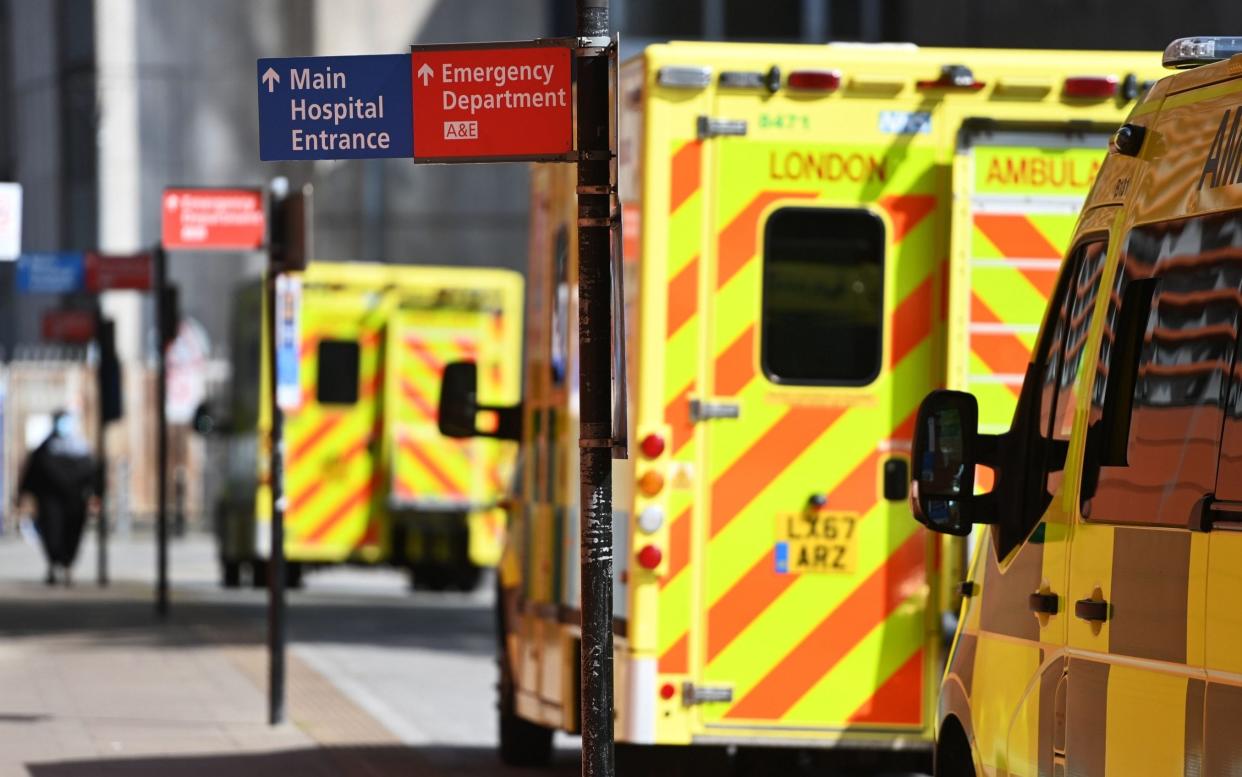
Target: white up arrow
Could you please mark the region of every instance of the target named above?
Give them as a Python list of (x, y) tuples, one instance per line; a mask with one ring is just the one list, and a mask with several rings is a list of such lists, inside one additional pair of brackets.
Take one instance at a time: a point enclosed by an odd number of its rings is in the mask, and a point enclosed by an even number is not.
[(424, 86), (428, 86), (430, 78), (434, 76), (434, 71), (428, 64), (424, 63), (417, 72), (418, 77), (421, 78)]
[(261, 77), (261, 81), (265, 83), (267, 86), (269, 94), (273, 92), (276, 84), (280, 82), (280, 78), (276, 71), (270, 66)]

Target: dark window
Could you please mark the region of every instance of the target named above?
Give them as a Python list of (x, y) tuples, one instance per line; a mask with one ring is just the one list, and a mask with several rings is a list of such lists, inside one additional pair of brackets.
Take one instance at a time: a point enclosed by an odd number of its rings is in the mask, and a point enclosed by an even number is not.
[(1025, 381), (1012, 427), (1005, 437), (996, 490), (997, 527), (993, 533), (998, 558), (1002, 559), (1029, 536), (1041, 520), (1062, 479), (1076, 404), (1076, 387), (1088, 338), (1090, 321), (1106, 257), (1106, 242), (1095, 241), (1084, 244), (1072, 253), (1063, 270), (1050, 302), (1042, 338), (1035, 350), (1033, 363)]
[[(1216, 489), (1218, 456), (1242, 308), (1242, 221), (1235, 213), (1182, 220), (1138, 227), (1128, 236), (1105, 327), (1112, 342), (1107, 363), (1102, 356), (1092, 396), (1092, 420), (1101, 419), (1096, 459), (1100, 466), (1097, 485), (1084, 506), (1084, 515), (1093, 520), (1122, 523), (1186, 526), (1200, 499)], [(1135, 325), (1126, 326), (1127, 305), (1141, 311), (1143, 319)], [(1110, 422), (1110, 402), (1124, 411)], [(1125, 387), (1124, 396), (1118, 397), (1114, 381)]]
[(761, 362), (765, 373), (775, 383), (813, 385), (863, 385), (873, 380), (880, 371), (882, 352), (884, 228), (882, 221), (869, 211), (804, 208), (783, 208), (773, 213), (766, 223), (763, 278)]
[(339, 404), (346, 405), (356, 403), (359, 397), (359, 373), (360, 351), (359, 345), (355, 341), (323, 340), (318, 344), (318, 355), (317, 400), (318, 404)]

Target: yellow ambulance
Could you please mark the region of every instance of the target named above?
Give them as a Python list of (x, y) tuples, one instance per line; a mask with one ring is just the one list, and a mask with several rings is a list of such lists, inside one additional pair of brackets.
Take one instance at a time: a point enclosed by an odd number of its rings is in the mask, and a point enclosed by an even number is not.
[[(444, 364), (466, 360), (478, 365), (481, 397), (499, 402), (515, 402), (520, 394), (523, 281), (519, 273), (502, 269), (315, 262), (301, 274), (299, 377), (302, 399), (285, 417), (285, 553), (295, 583), (304, 565), (389, 563), (409, 567), (416, 585), (434, 590), (476, 587), (482, 569), (498, 563), (506, 518), (498, 503), (508, 487), (516, 451), (512, 444), (493, 440), (451, 440), (439, 434), (436, 412)], [(247, 566), (256, 585), (263, 585), (270, 546), (270, 499), (267, 481), (269, 360), (262, 325), (263, 292), (256, 283), (240, 293), (232, 332), (234, 363), (228, 488), (217, 520), (222, 578), (226, 586), (238, 585)]]
[[(1242, 742), (1234, 726), (1242, 721), (1242, 532), (1242, 454), (1242, 181), (1242, 38), (1193, 38), (1174, 41), (1165, 52), (1165, 65), (1186, 70), (1156, 82), (1118, 130), (1074, 231), (1010, 423), (1001, 435), (982, 434), (980, 402), (967, 393), (940, 390), (923, 401), (916, 427), (912, 505), (919, 520), (934, 530), (959, 535), (983, 524), (937, 713), (937, 776), (974, 775), (1229, 775), (1242, 765)], [(976, 464), (991, 469), (993, 485), (975, 493)]]
[[(650, 47), (620, 70), (620, 171), (632, 458), (614, 465), (616, 738), (637, 745), (745, 745), (819, 749), (832, 761), (924, 765), (930, 761), (938, 681), (944, 659), (940, 576), (960, 575), (935, 538), (909, 521), (909, 448), (920, 397), (945, 384), (980, 391), (985, 425), (999, 430), (1012, 411), (1029, 350), (1077, 214), (1112, 133), (1159, 70), (1158, 54), (925, 49), (907, 45), (786, 45), (675, 43)], [(575, 189), (572, 168), (544, 166), (534, 169), (521, 476), (501, 567), (501, 753), (511, 764), (546, 761), (552, 730), (578, 730), (579, 566)], [(661, 748), (661, 757), (682, 757), (690, 748)]]

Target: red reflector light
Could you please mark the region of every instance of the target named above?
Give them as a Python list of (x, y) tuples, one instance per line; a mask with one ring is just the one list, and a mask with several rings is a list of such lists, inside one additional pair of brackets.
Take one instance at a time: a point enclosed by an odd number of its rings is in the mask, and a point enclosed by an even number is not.
[(664, 700), (670, 700), (676, 695), (676, 687), (671, 683), (666, 683), (660, 688), (659, 695)]
[(796, 90), (829, 92), (837, 90), (840, 86), (842, 77), (840, 72), (835, 70), (800, 70), (791, 72), (788, 78), (788, 87)]
[(654, 459), (661, 455), (665, 448), (665, 442), (662, 436), (652, 433), (645, 436), (640, 443), (641, 450), (644, 456)]
[(1103, 99), (1114, 96), (1117, 92), (1119, 80), (1116, 76), (1088, 76), (1068, 77), (1064, 83), (1064, 95), (1070, 97)]
[(652, 570), (658, 567), (662, 560), (662, 553), (659, 548), (653, 545), (646, 545), (638, 552), (637, 557), (638, 563), (645, 569)]

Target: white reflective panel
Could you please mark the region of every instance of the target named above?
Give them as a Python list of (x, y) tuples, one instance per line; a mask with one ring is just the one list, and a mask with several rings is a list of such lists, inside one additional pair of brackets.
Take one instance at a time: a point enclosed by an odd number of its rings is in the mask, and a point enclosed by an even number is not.
[(659, 530), (663, 524), (665, 516), (663, 509), (656, 505), (651, 505), (642, 510), (638, 518), (638, 526), (641, 531), (646, 534), (652, 534)]

